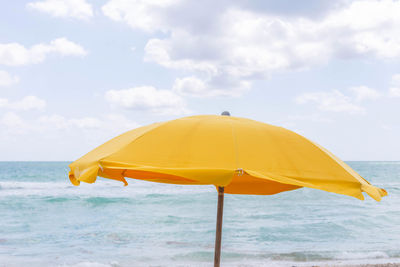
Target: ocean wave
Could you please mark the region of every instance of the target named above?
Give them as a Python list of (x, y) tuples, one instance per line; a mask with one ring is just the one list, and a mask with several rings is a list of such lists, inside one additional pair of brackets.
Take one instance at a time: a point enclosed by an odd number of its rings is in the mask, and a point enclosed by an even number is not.
[(38, 182), (4, 181), (0, 181), (0, 197), (11, 196), (78, 196), (85, 197), (89, 196), (108, 197), (124, 197), (149, 195), (152, 197), (164, 197), (169, 195), (182, 194), (197, 194), (215, 192), (215, 188), (212, 186), (186, 186), (178, 185), (156, 184), (147, 182), (133, 180), (128, 186), (124, 187), (123, 184), (115, 181), (99, 181), (92, 185), (83, 183), (78, 187), (71, 185), (68, 181), (64, 182)]
[[(275, 258), (271, 258), (259, 257), (259, 255), (238, 253), (223, 253), (222, 257), (223, 257), (222, 263), (227, 266), (240, 267), (246, 266), (247, 267), (265, 266), (276, 267), (285, 267), (289, 266), (298, 267), (323, 266), (340, 266), (372, 264), (400, 263), (400, 258), (381, 258), (371, 257), (371, 255), (386, 254), (383, 252), (376, 251), (378, 252), (366, 253), (357, 253), (357, 259), (330, 258), (331, 257), (321, 255), (312, 257), (307, 256), (299, 254), (293, 259), (292, 257), (286, 257), (287, 254), (279, 256), (277, 254)], [(107, 267), (146, 266), (191, 266), (195, 267), (200, 266), (207, 266), (213, 264), (211, 262), (213, 254), (212, 252), (195, 252), (191, 253), (177, 255), (169, 259), (165, 258), (161, 259), (156, 259), (154, 258), (148, 261), (138, 261), (124, 260), (120, 262), (114, 261), (107, 263), (101, 262), (87, 261), (70, 264), (57, 265), (60, 267)]]
[(68, 264), (59, 265), (59, 267), (118, 267), (120, 266), (117, 262), (113, 262), (109, 264), (107, 264), (96, 262), (92, 262), (88, 261), (86, 262), (80, 262), (75, 264), (67, 265)]

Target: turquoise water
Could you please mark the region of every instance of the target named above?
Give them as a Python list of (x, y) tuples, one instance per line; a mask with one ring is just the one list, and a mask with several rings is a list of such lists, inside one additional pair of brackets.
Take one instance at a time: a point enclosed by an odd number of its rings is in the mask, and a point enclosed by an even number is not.
[[(67, 178), (68, 162), (0, 162), (0, 266), (114, 266), (212, 266), (213, 257), (217, 194), (213, 186), (182, 186), (158, 184), (129, 179), (127, 188), (118, 182), (100, 178), (94, 185), (83, 184), (79, 187), (72, 186)], [(312, 189), (302, 189), (271, 196), (253, 196), (225, 195), (222, 266), (309, 266), (313, 264), (393, 262), (400, 262), (400, 162), (347, 162), (358, 172), (375, 185), (385, 188), (390, 195), (378, 203), (367, 196), (365, 201)]]

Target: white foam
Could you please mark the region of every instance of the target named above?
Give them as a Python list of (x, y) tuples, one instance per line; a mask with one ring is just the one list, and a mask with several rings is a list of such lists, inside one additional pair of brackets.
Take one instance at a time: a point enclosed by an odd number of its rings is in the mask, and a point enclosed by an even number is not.
[(155, 194), (187, 194), (200, 193), (215, 192), (214, 186), (190, 186), (162, 184), (133, 180), (129, 180), (129, 185), (125, 187), (123, 184), (117, 181), (105, 180), (100, 179), (94, 184), (81, 183), (78, 187), (74, 186), (67, 181), (63, 182), (31, 182), (9, 181), (0, 181), (0, 197), (13, 196), (35, 196), (66, 197), (71, 196), (88, 197), (128, 197), (140, 195)]
[(340, 252), (342, 253), (338, 255), (337, 258), (345, 260), (354, 260), (373, 259), (388, 259), (389, 257), (390, 256), (386, 253), (382, 251), (378, 251), (358, 252), (351, 252), (343, 251), (345, 252)]
[(67, 265), (68, 264), (58, 265), (61, 267), (116, 267), (120, 266), (117, 262), (113, 262), (109, 264), (105, 264), (96, 262), (92, 262), (88, 261), (86, 262), (80, 262), (75, 264)]
[[(305, 262), (289, 261), (256, 260), (252, 260), (247, 258), (243, 260), (231, 261), (224, 261), (222, 258), (222, 265), (237, 267), (256, 267), (260, 266), (279, 267), (285, 267), (289, 266), (302, 267), (318, 266), (322, 267), (355, 265), (372, 264), (400, 263), (400, 258), (382, 259), (371, 259), (367, 258), (363, 260), (343, 260), (321, 261), (309, 261)], [(112, 262), (107, 264), (96, 262), (80, 262), (75, 264), (65, 265), (58, 265), (61, 267), (108, 267), (147, 266), (186, 266), (199, 267), (212, 265), (208, 262), (180, 261), (173, 261), (164, 259), (162, 260), (150, 260), (150, 262), (144, 263), (139, 261), (119, 263), (117, 262)]]

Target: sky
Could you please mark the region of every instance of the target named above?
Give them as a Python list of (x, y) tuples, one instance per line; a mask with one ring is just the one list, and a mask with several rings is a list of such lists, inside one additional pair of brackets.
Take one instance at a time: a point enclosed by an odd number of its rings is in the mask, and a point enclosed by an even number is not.
[(263, 1), (237, 0), (205, 1), (159, 0), (59, 0), (21, 1), (2, 1), (0, 12), (0, 160), (11, 161), (74, 160), (111, 138), (128, 130), (156, 122), (200, 114), (218, 114), (227, 109), (233, 116), (249, 118), (290, 129), (320, 144), (344, 160), (400, 160), (400, 0), (345, 0)]

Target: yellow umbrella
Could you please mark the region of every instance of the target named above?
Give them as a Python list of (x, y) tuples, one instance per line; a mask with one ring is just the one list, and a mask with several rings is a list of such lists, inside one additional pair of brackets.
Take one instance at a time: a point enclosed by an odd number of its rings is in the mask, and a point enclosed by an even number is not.
[[(215, 185), (219, 191), (214, 265), (219, 266), (220, 258), (223, 200), (224, 193), (241, 194), (269, 195), (304, 187), (308, 187), (351, 196), (363, 200), (365, 192), (377, 201), (387, 194), (385, 190), (372, 185), (353, 170), (346, 164), (324, 148), (300, 135), (286, 129), (248, 119), (228, 116), (203, 115), (182, 118), (160, 123), (156, 123), (129, 131), (112, 139), (70, 164), (69, 180), (76, 186), (81, 182), (94, 183), (98, 176), (121, 181), (127, 186), (126, 177), (161, 183), (203, 185)], [(225, 111), (222, 115), (230, 115)]]

